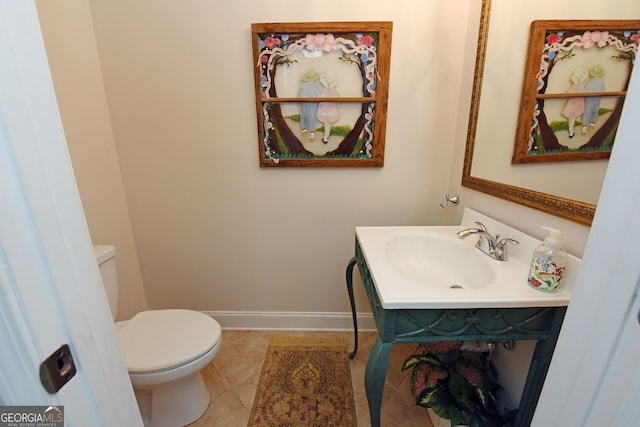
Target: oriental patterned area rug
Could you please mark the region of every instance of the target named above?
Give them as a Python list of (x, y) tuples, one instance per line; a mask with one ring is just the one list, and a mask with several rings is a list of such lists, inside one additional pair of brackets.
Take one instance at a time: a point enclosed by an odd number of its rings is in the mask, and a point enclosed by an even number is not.
[(316, 337), (280, 337), (271, 339), (262, 371), (248, 427), (295, 427), (299, 426), (322, 427), (347, 427), (356, 425), (355, 409), (346, 340)]

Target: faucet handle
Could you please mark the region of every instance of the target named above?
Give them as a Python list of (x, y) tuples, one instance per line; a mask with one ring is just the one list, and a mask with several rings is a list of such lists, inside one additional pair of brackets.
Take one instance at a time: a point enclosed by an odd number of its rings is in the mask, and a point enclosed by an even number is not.
[(496, 243), (495, 252), (496, 250), (496, 259), (500, 261), (508, 261), (508, 243), (515, 245), (519, 244), (519, 241), (509, 238), (504, 238)]
[(498, 242), (498, 245), (505, 245), (505, 247), (507, 243), (510, 243), (516, 245), (520, 242), (511, 238), (504, 238)]
[(477, 224), (480, 229), (485, 232), (487, 231), (487, 230), (486, 226), (482, 223), (478, 221), (476, 221), (475, 224)]

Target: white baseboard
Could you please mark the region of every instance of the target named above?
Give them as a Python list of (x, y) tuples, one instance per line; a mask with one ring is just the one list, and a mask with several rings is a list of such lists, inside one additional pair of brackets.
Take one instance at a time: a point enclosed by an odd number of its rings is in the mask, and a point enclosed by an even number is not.
[[(352, 313), (326, 312), (252, 312), (230, 311), (204, 311), (203, 313), (212, 317), (218, 321), (223, 329), (254, 330), (307, 330), (330, 331), (353, 331)], [(372, 331), (376, 329), (372, 313), (357, 314), (358, 327), (359, 331)]]

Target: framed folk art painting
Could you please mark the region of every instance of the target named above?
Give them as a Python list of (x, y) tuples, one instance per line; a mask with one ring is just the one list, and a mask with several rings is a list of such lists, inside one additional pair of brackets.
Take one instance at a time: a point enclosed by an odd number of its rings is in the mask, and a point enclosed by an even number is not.
[(392, 22), (322, 22), (318, 23), (257, 23), (251, 25), (260, 167), (383, 167), (392, 27)]

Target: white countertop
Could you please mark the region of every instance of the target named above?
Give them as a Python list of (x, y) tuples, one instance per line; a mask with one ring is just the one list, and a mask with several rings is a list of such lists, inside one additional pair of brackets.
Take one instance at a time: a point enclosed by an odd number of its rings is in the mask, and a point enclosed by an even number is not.
[[(528, 285), (527, 280), (531, 255), (535, 247), (542, 242), (536, 239), (471, 209), (467, 208), (460, 226), (378, 226), (356, 227), (356, 236), (361, 248), (381, 303), (385, 309), (431, 309), (454, 308), (498, 308), (567, 306), (570, 300), (573, 286), (582, 260), (571, 255), (561, 291), (554, 293), (549, 293), (537, 290)], [(387, 253), (387, 244), (398, 236), (420, 236), (433, 237), (435, 242), (448, 239), (457, 244), (468, 245), (475, 252), (465, 251), (461, 259), (452, 260), (453, 264), (464, 268), (465, 264), (480, 261), (466, 257), (482, 256), (495, 272), (491, 280), (480, 288), (466, 287), (462, 289), (452, 289), (447, 286), (431, 286), (408, 276), (402, 272), (391, 262)], [(470, 227), (475, 227), (474, 221), (481, 221), (491, 234), (500, 234), (501, 238), (509, 237), (521, 242), (509, 248), (509, 261), (496, 261), (475, 248), (477, 237), (473, 235), (463, 240), (456, 236), (457, 231)]]

